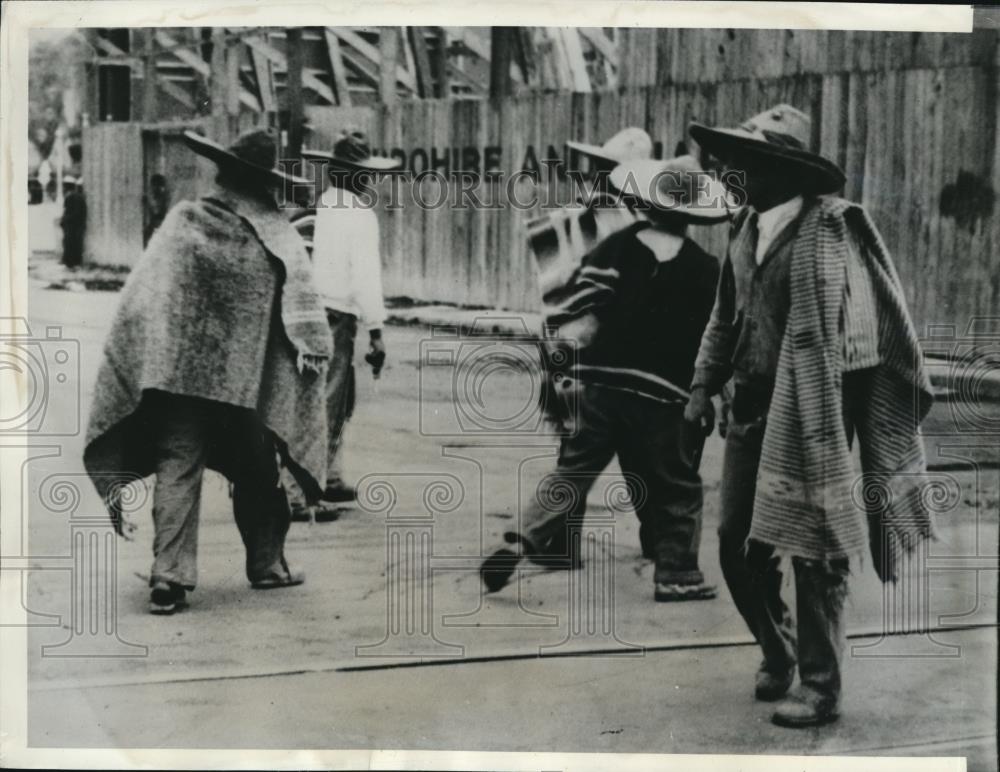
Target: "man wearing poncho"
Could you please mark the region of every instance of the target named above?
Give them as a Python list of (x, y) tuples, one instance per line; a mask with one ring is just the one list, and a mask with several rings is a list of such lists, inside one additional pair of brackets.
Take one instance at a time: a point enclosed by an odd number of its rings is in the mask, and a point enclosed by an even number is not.
[[(933, 532), (931, 518), (919, 495), (925, 458), (917, 427), (931, 406), (930, 386), (896, 272), (883, 241), (863, 207), (829, 195), (843, 187), (844, 175), (832, 162), (807, 150), (812, 135), (809, 117), (792, 107), (780, 104), (732, 130), (692, 124), (691, 134), (701, 147), (721, 160), (731, 182), (740, 180), (749, 205), (734, 219), (713, 313), (700, 347), (686, 418), (704, 424), (714, 420), (710, 397), (732, 377), (736, 390), (727, 437), (721, 490), (720, 561), (733, 599), (765, 655), (755, 683), (757, 699), (780, 700), (772, 720), (783, 726), (811, 726), (838, 718), (845, 631), (843, 616), (850, 561), (870, 551), (880, 578), (893, 581), (900, 550), (913, 548)], [(791, 556), (796, 586), (796, 630), (781, 596), (780, 556)], [(854, 470), (850, 449), (856, 436), (860, 449), (862, 477)], [(886, 499), (863, 493), (866, 484), (892, 491)], [(790, 692), (797, 666), (801, 684)]]
[(206, 198), (176, 204), (156, 231), (124, 287), (99, 370), (84, 454), (84, 464), (107, 504), (119, 533), (127, 529), (119, 501), (122, 483), (155, 473), (153, 514), (154, 532), (150, 611), (168, 614), (185, 605), (185, 592), (195, 588), (201, 479), (206, 466), (222, 472), (232, 482), (234, 515), (246, 549), (246, 573), (255, 589), (301, 585), (303, 575), (290, 569), (282, 551), (289, 524), (288, 502), (279, 481), (279, 457), (305, 486), (317, 492), (325, 471), (324, 380), (332, 344), (302, 240), (277, 205), (275, 195), (285, 177), (275, 170), (276, 144), (268, 133), (257, 131), (241, 136), (228, 150), (194, 133), (184, 135), (189, 147), (218, 164), (217, 186)]

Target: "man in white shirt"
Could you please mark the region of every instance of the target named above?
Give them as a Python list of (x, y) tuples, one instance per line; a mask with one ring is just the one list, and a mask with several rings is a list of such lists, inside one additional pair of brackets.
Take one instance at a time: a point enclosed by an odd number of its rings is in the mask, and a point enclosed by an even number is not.
[(310, 150), (302, 151), (305, 158), (324, 163), (330, 184), (317, 204), (312, 253), (314, 278), (326, 311), (334, 341), (334, 354), (328, 374), (327, 401), (329, 428), (328, 466), (323, 500), (329, 502), (349, 502), (355, 499), (355, 490), (343, 478), (340, 455), (342, 434), (354, 408), (355, 386), (353, 361), (355, 338), (359, 325), (368, 331), (370, 349), (365, 359), (372, 367), (374, 377), (379, 377), (386, 355), (382, 332), (386, 314), (383, 298), (378, 221), (366, 188), (372, 173), (391, 170), (399, 164), (393, 159), (373, 156), (362, 132), (348, 132), (335, 143), (332, 153)]

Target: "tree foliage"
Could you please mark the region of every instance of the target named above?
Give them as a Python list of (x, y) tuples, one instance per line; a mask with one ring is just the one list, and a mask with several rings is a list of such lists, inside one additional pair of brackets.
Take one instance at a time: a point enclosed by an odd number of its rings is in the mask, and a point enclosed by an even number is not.
[[(32, 40), (29, 53), (29, 138), (35, 143), (42, 158), (48, 157), (55, 139), (55, 131), (64, 120), (64, 93), (76, 85), (76, 67), (89, 56), (87, 44), (76, 34), (71, 33), (61, 38), (41, 38)], [(69, 126), (69, 137), (78, 136), (79, 126)]]

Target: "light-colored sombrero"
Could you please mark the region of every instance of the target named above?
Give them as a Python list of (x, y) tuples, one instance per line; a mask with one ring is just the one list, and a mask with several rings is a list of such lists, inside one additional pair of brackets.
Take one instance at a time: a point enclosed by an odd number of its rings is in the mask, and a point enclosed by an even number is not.
[(271, 133), (261, 130), (255, 130), (240, 135), (232, 145), (227, 149), (206, 137), (191, 131), (185, 131), (183, 135), (186, 144), (195, 152), (215, 162), (218, 166), (232, 170), (241, 175), (267, 179), (273, 182), (282, 183), (288, 181), (299, 184), (310, 184), (310, 180), (287, 173), (277, 168), (278, 150), (276, 139)]
[(353, 169), (363, 169), (373, 171), (390, 171), (398, 169), (402, 163), (399, 159), (373, 155), (364, 133), (358, 131), (344, 132), (334, 145), (332, 152), (310, 149), (302, 149), (303, 158), (327, 161), (331, 163)]
[(835, 163), (809, 150), (812, 134), (810, 116), (787, 104), (780, 104), (750, 118), (737, 128), (710, 127), (694, 122), (689, 127), (692, 137), (712, 155), (729, 155), (735, 157), (737, 165), (739, 157), (751, 154), (794, 168), (802, 177), (804, 185), (816, 193), (832, 193), (841, 189), (845, 182), (845, 175)]
[(611, 173), (609, 181), (621, 194), (637, 196), (653, 208), (683, 215), (693, 220), (716, 222), (726, 219), (737, 206), (724, 185), (703, 169), (691, 155), (686, 155), (667, 160), (635, 160), (620, 164)]
[(616, 163), (638, 159), (648, 159), (652, 157), (653, 151), (653, 144), (649, 134), (640, 128), (634, 127), (628, 127), (615, 134), (602, 145), (598, 145), (567, 140), (566, 144), (570, 149), (601, 160)]

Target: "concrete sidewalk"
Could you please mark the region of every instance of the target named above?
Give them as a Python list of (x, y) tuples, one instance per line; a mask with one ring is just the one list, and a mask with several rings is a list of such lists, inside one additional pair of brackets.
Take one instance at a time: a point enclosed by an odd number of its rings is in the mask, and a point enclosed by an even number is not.
[(543, 318), (541, 312), (521, 312), (496, 309), (472, 309), (440, 304), (410, 305), (393, 303), (390, 299), (387, 303), (389, 324), (404, 326), (417, 326), (430, 329), (437, 328), (452, 328), (463, 334), (488, 334), (535, 337), (541, 333)]
[(30, 742), (41, 746), (161, 748), (323, 748), (470, 749), (500, 751), (804, 754), (892, 756), (968, 756), (970, 771), (996, 770), (996, 729), (990, 700), (996, 672), (979, 667), (994, 649), (995, 630), (945, 634), (941, 640), (960, 647), (961, 655), (932, 665), (917, 659), (848, 659), (845, 674), (845, 696), (841, 721), (820, 729), (788, 730), (770, 724), (771, 706), (752, 699), (752, 677), (759, 656), (753, 647), (732, 647), (651, 653), (639, 658), (591, 657), (470, 663), (349, 673), (333, 672), (277, 677), (210, 680), (198, 683), (142, 684), (75, 691), (46, 691), (29, 695), (31, 716), (60, 713), (70, 718), (59, 732), (34, 730)]
[[(749, 698), (757, 653), (746, 630), (723, 587), (719, 599), (699, 604), (652, 603), (652, 566), (639, 555), (635, 518), (629, 511), (612, 516), (607, 494), (621, 479), (613, 465), (590, 499), (590, 524), (614, 529), (614, 546), (587, 564), (611, 567), (616, 641), (626, 645), (672, 648), (629, 659), (584, 657), (536, 658), (539, 652), (566, 654), (615, 644), (605, 635), (571, 637), (573, 576), (527, 570), (505, 591), (483, 600), (475, 567), (551, 464), (558, 441), (542, 432), (508, 437), (465, 431), (456, 423), (469, 398), (448, 368), (427, 366), (425, 328), (388, 330), (389, 365), (378, 383), (358, 364), (358, 407), (346, 440), (346, 472), (351, 479), (385, 482), (394, 489), (393, 507), (358, 506), (333, 524), (294, 523), (288, 545), (289, 559), (309, 574), (305, 586), (275, 593), (253, 593), (243, 575), (243, 555), (225, 483), (215, 474), (206, 478), (200, 535), (199, 582), (189, 610), (171, 618), (146, 613), (151, 534), (149, 503), (134, 515), (140, 529), (133, 542), (115, 541), (118, 639), (145, 647), (142, 657), (60, 658), (40, 649), (69, 639), (73, 619), (69, 571), (27, 571), (27, 608), (50, 617), (30, 632), (31, 732), (38, 743), (274, 747), (554, 748), (560, 750), (787, 752), (875, 748), (905, 742), (948, 749), (983, 742), (983, 722), (995, 717), (996, 643), (993, 630), (960, 632), (947, 627), (996, 624), (997, 475), (970, 469), (941, 477), (953, 505), (940, 519), (942, 537), (927, 556), (936, 561), (925, 582), (888, 594), (864, 565), (853, 582), (848, 621), (854, 633), (924, 621), (937, 629), (933, 636), (896, 636), (857, 654), (848, 666), (848, 716), (835, 728), (785, 735), (768, 724), (768, 711)], [(35, 284), (30, 294), (32, 330), (58, 324), (80, 346), (78, 391), (53, 391), (48, 419), (58, 426), (85, 426), (101, 346), (115, 306), (113, 293), (47, 291)], [(69, 513), (45, 493), (55, 481), (83, 482), (82, 436), (39, 437), (39, 450), (58, 444), (58, 455), (37, 458), (24, 467), (32, 494), (23, 514), (30, 533), (4, 535), (39, 556), (70, 555)], [(701, 567), (721, 587), (715, 536), (722, 443), (714, 436), (707, 444), (702, 468), (707, 493)], [(431, 575), (406, 575), (417, 562), (391, 550), (392, 513), (424, 518)], [(532, 398), (530, 376), (510, 370), (487, 380), (483, 408), (506, 417)], [(411, 598), (428, 619), (413, 618), (415, 635), (386, 636), (401, 598)], [(80, 483), (80, 513), (102, 511), (91, 486)], [(413, 664), (414, 656), (444, 656), (449, 665), (384, 669), (389, 664)], [(428, 490), (443, 482), (455, 498), (427, 499)], [(897, 615), (903, 601), (915, 602), (920, 618)], [(434, 635), (418, 634), (426, 621)]]

